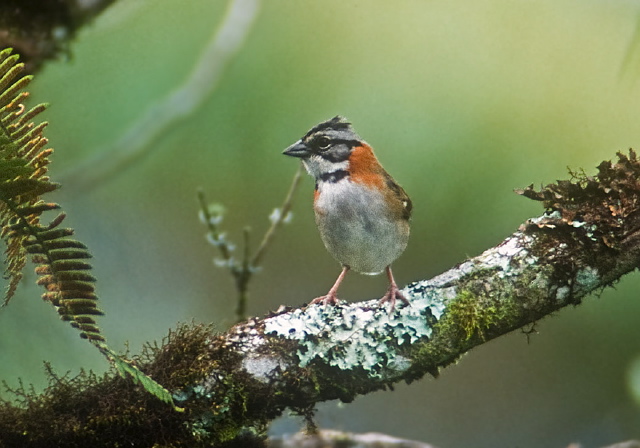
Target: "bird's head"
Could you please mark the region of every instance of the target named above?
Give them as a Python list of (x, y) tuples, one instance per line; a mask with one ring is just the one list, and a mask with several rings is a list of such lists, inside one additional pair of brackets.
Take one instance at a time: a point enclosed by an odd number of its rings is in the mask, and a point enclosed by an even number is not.
[(337, 171), (343, 171), (348, 169), (350, 155), (356, 147), (363, 145), (363, 141), (344, 117), (337, 116), (313, 127), (299, 140), (284, 150), (283, 154), (300, 158), (308, 172), (316, 178)]

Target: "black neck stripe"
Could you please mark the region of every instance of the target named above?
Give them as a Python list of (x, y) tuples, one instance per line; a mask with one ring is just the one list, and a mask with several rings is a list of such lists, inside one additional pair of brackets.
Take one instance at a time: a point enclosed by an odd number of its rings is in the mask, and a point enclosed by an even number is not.
[(328, 173), (324, 173), (320, 175), (319, 179), (325, 182), (334, 183), (335, 183), (348, 176), (348, 172), (345, 170), (342, 169)]

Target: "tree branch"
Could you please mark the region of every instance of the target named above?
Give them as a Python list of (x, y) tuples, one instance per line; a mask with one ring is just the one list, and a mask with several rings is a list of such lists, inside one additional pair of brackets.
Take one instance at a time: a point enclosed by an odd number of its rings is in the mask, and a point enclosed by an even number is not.
[[(582, 298), (609, 285), (640, 265), (640, 163), (632, 150), (628, 156), (618, 153), (618, 163), (603, 162), (596, 177), (574, 175), (573, 181), (560, 181), (537, 192), (530, 187), (518, 193), (543, 202), (547, 211), (540, 217), (530, 219), (502, 243), (434, 278), (409, 284), (403, 291), (410, 300), (410, 305), (397, 307), (392, 314), (376, 300), (335, 306), (315, 305), (297, 309), (283, 309), (263, 319), (253, 318), (218, 336), (201, 327), (182, 326), (163, 344), (139, 362), (141, 369), (174, 393), (177, 403), (187, 411), (179, 414), (165, 406), (160, 416), (157, 405), (142, 414), (139, 401), (126, 398), (140, 392), (123, 382), (115, 396), (120, 406), (112, 406), (137, 432), (153, 439), (144, 443), (167, 443), (166, 432), (162, 439), (143, 422), (160, 420), (168, 427), (186, 428), (181, 436), (213, 444), (260, 432), (287, 407), (309, 418), (316, 403), (337, 398), (347, 403), (359, 395), (386, 388), (399, 381), (413, 382), (428, 373), (434, 375), (472, 348), (501, 335), (527, 326), (565, 306), (579, 304)], [(20, 423), (5, 424), (0, 412), (0, 432), (29, 433)], [(53, 423), (43, 418), (42, 404), (37, 419), (25, 417), (32, 425), (36, 420), (51, 429)], [(86, 421), (94, 421), (101, 408), (92, 406)], [(133, 416), (122, 409), (135, 401)], [(105, 387), (103, 383), (90, 388)]]
[(95, 0), (91, 1), (77, 0), (46, 2), (27, 2), (20, 0), (5, 0), (0, 3), (0, 49), (13, 48), (21, 57), (26, 73), (32, 74), (39, 70), (45, 62), (65, 55), (69, 57), (71, 53), (70, 44), (81, 27), (90, 22), (107, 7), (112, 4), (114, 0)]

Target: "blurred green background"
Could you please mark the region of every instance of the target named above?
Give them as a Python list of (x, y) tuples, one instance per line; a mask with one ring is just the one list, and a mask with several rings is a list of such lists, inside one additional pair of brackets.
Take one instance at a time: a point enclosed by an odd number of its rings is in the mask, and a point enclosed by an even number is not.
[[(568, 177), (567, 166), (594, 173), (596, 164), (622, 150), (640, 146), (640, 71), (632, 49), (640, 8), (638, 1), (553, 0), (347, 1), (328, 0), (311, 2), (265, 1), (243, 48), (229, 64), (213, 96), (187, 121), (163, 134), (149, 155), (93, 189), (74, 189), (71, 178), (56, 195), (77, 235), (92, 250), (104, 317), (99, 321), (113, 348), (139, 350), (144, 341), (159, 340), (179, 321), (213, 322), (222, 331), (233, 321), (235, 290), (229, 273), (213, 266), (214, 249), (204, 241), (204, 227), (197, 219), (196, 189), (202, 186), (210, 200), (224, 203), (228, 211), (223, 224), (229, 238), (240, 243), (242, 226), (251, 225), (254, 245), (268, 226), (268, 215), (284, 198), (297, 163), (280, 152), (318, 122), (341, 113), (375, 149), (380, 160), (409, 193), (414, 201), (413, 234), (407, 251), (393, 266), (399, 284), (430, 277), (498, 243), (526, 219), (541, 213), (540, 205), (514, 194), (512, 189)], [(360, 398), (350, 405), (324, 404), (317, 413), (320, 426), (360, 432), (377, 431), (428, 442), (441, 447), (563, 447), (574, 441), (592, 447), (640, 436), (640, 401), (633, 401), (632, 372), (640, 354), (638, 275), (634, 273), (601, 295), (538, 323), (530, 341), (520, 331), (479, 347), (439, 376)], [(118, 137), (148, 108), (183, 81), (225, 12), (226, 3), (201, 0), (130, 0), (118, 2), (78, 36), (71, 60), (49, 63), (31, 86), (35, 101), (52, 103), (44, 118), (51, 123), (46, 133), (55, 151), (51, 174), (54, 180)], [(107, 368), (102, 357), (41, 300), (31, 272), (11, 305), (0, 312), (0, 377), (15, 387), (18, 376), (42, 389), (45, 383), (42, 360), (50, 360), (57, 372)], [(298, 193), (293, 222), (278, 234), (251, 286), (250, 314), (259, 316), (284, 304), (296, 306), (328, 290), (340, 268), (326, 252), (314, 225), (311, 204), (313, 182), (307, 175)], [(351, 275), (342, 287), (342, 297), (352, 301), (376, 298), (385, 291), (385, 278)], [(282, 418), (273, 425), (272, 432), (297, 431), (301, 420)]]

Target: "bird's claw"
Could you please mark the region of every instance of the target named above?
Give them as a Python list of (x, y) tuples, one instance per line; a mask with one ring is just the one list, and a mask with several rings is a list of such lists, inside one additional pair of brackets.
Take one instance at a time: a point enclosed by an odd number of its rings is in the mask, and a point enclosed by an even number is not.
[(308, 304), (311, 305), (316, 304), (329, 305), (335, 306), (339, 304), (339, 300), (336, 294), (331, 294), (331, 293), (324, 296), (321, 296), (314, 299)]
[(388, 289), (385, 295), (380, 299), (379, 304), (381, 306), (388, 302), (391, 306), (389, 312), (392, 313), (395, 309), (396, 300), (398, 299), (402, 301), (405, 305), (409, 305), (409, 301), (399, 289), (396, 284), (391, 284)]

